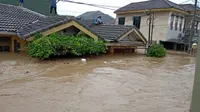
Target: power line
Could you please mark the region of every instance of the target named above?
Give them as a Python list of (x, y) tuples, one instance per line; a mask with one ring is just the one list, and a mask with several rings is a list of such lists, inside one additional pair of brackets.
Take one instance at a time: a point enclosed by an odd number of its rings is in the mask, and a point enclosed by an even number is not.
[(111, 10), (117, 10), (115, 9), (119, 8), (121, 7), (113, 6), (103, 5), (97, 4), (93, 4), (81, 2), (79, 2), (68, 0), (58, 0), (61, 1), (71, 3), (83, 5), (86, 5), (100, 8)]

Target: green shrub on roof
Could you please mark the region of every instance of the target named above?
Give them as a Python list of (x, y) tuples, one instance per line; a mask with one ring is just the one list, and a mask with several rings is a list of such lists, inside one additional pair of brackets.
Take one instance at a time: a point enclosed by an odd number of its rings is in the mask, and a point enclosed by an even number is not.
[(82, 35), (78, 36), (61, 36), (54, 34), (53, 34), (49, 36), (37, 36), (37, 38), (30, 43), (28, 45), (28, 54), (32, 57), (38, 58), (43, 60), (44, 59), (50, 58), (52, 56), (71, 55), (74, 56), (95, 55), (98, 55), (102, 53), (106, 53), (107, 49), (107, 48), (104, 42), (100, 41), (95, 41), (92, 39)]
[(152, 45), (148, 48), (147, 52), (147, 56), (152, 57), (156, 57), (160, 58), (165, 57), (167, 52), (166, 51), (163, 45), (159, 44), (153, 44), (155, 45)]

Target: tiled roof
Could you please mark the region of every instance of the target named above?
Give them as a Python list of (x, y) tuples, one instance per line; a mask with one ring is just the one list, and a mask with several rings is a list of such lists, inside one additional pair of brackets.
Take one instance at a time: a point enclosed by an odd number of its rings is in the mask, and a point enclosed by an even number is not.
[(79, 24), (80, 23), (86, 27), (89, 28), (87, 29), (101, 38), (105, 40), (114, 41), (118, 41), (118, 39), (126, 33), (133, 29), (135, 29), (144, 39), (146, 42), (146, 38), (143, 35), (135, 26), (131, 26), (117, 25), (110, 25), (108, 24), (96, 25), (92, 22), (94, 21), (84, 20), (79, 20)]
[(94, 21), (92, 20), (77, 20), (86, 26), (88, 27), (94, 24)]
[(94, 34), (100, 38), (104, 40), (114, 41), (118, 41), (118, 40), (120, 37), (134, 28), (144, 39), (144, 37), (139, 31), (138, 29), (133, 26), (114, 25), (94, 25), (91, 21), (87, 21), (77, 20), (77, 19), (72, 17), (70, 18), (59, 16), (55, 16), (53, 17), (48, 17), (34, 23), (20, 29), (17, 34), (19, 34), (17, 35), (23, 39), (25, 39), (33, 35), (42, 31), (47, 30), (51, 28), (55, 27), (59, 25), (64, 24), (71, 21), (75, 21), (76, 22)]
[(91, 31), (95, 32), (95, 33), (101, 37), (106, 40), (115, 41), (116, 41), (123, 35), (132, 29), (134, 27), (130, 26), (116, 25), (94, 25), (90, 26)]
[(177, 4), (172, 2), (168, 0), (148, 0), (150, 1), (145, 1), (141, 2), (131, 3), (121, 8), (120, 8), (114, 12), (116, 13), (128, 11), (139, 10), (145, 10), (150, 9), (151, 6), (152, 9), (167, 8), (175, 8), (180, 10), (184, 10), (182, 7)]
[(52, 16), (54, 17), (50, 17), (44, 18), (40, 20), (21, 28), (17, 31), (17, 35), (23, 39), (28, 38), (26, 37), (32, 36), (32, 35), (48, 29), (52, 28), (57, 26), (68, 22), (69, 20), (69, 18), (61, 16)]
[(15, 33), (18, 29), (40, 19), (45, 18), (45, 16), (41, 14), (37, 13), (25, 8), (17, 6), (9, 5), (0, 3), (0, 32), (11, 32)]
[[(45, 18), (35, 22), (36, 23), (33, 23), (21, 28), (17, 31), (17, 34), (20, 38), (25, 39), (35, 34), (40, 32), (57, 26), (63, 24), (67, 23), (71, 21), (75, 21), (79, 24), (84, 27), (88, 30), (89, 30), (89, 26), (93, 24), (93, 22), (89, 21), (84, 21), (86, 20), (82, 21), (77, 19), (71, 16), (50, 16), (46, 18)], [(93, 33), (95, 34), (94, 31)]]

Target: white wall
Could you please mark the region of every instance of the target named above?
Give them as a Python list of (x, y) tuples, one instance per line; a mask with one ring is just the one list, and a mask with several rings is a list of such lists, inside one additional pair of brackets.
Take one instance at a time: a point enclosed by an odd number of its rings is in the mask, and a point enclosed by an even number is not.
[[(184, 27), (184, 23), (185, 19), (183, 17), (183, 21), (181, 31), (179, 29), (180, 27), (180, 23), (179, 25), (180, 21), (180, 18), (178, 18), (178, 29), (176, 32), (175, 29), (175, 21), (176, 15), (174, 18), (173, 28), (171, 31), (170, 27), (171, 17), (172, 12), (170, 12), (169, 15), (168, 25), (169, 27), (168, 26), (167, 40), (172, 39), (178, 39), (179, 33), (180, 35), (183, 31)], [(182, 14), (181, 16), (183, 16)]]
[[(176, 32), (174, 29), (175, 29), (174, 27), (173, 30), (172, 31), (171, 29), (170, 31), (170, 26), (171, 12), (155, 12), (155, 18), (154, 22), (155, 28), (154, 26), (153, 40), (159, 42), (160, 40), (165, 41), (172, 38), (177, 38), (178, 36), (183, 30), (180, 33), (179, 28), (179, 23), (178, 25), (178, 29)], [(123, 14), (117, 15), (116, 24), (118, 24), (118, 18), (121, 17), (125, 17), (125, 25), (133, 25), (133, 16), (142, 16), (141, 19), (141, 23), (140, 30), (146, 38), (147, 39), (148, 39), (149, 27), (147, 23), (147, 19), (150, 17), (148, 16), (143, 13), (134, 13), (132, 14)], [(182, 30), (184, 26), (184, 24), (183, 23), (182, 26)], [(175, 27), (175, 23), (174, 21), (174, 26)]]

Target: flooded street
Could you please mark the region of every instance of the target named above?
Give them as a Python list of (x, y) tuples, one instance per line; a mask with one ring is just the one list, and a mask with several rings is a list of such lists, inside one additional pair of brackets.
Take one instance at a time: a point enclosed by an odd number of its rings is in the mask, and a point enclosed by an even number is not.
[(195, 58), (181, 55), (169, 55), (165, 58), (161, 59), (147, 57), (144, 55), (129, 54), (123, 55), (103, 56), (88, 58), (86, 64), (81, 63), (80, 58), (74, 59), (56, 59), (44, 61), (38, 61), (34, 59), (31, 59), (25, 55), (19, 55), (4, 53), (0, 53), (0, 111), (3, 112), (189, 112), (189, 108), (191, 99), (194, 76), (195, 64)]

